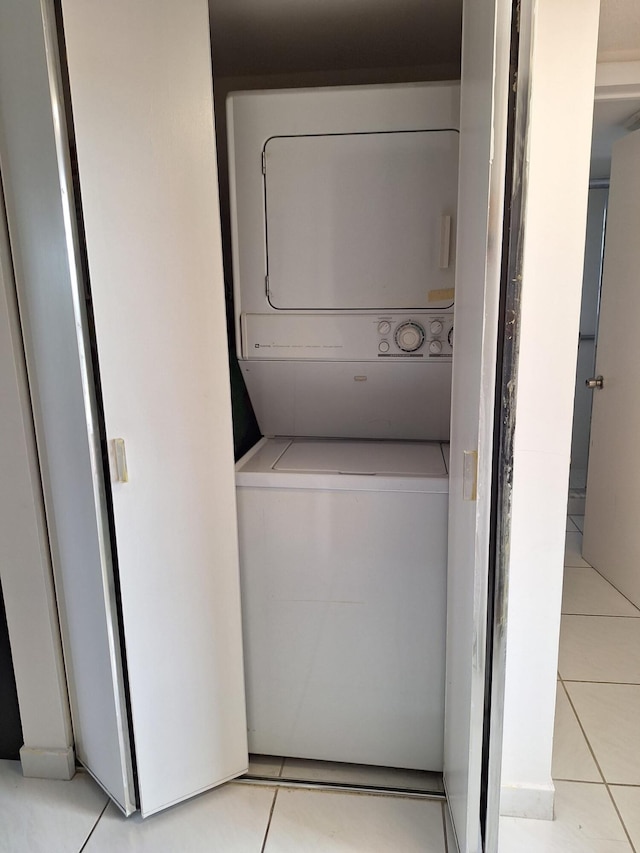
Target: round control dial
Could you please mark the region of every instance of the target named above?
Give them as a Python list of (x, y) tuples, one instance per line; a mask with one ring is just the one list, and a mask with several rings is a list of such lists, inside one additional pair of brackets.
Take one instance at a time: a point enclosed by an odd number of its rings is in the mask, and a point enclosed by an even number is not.
[(378, 323), (378, 332), (382, 335), (386, 335), (390, 332), (391, 328), (391, 323), (385, 320)]
[(433, 335), (438, 335), (442, 332), (443, 328), (443, 323), (439, 320), (433, 320), (430, 325), (430, 330)]
[(425, 339), (425, 332), (423, 327), (415, 321), (406, 321), (398, 326), (395, 332), (395, 342), (400, 349), (405, 352), (415, 352), (421, 347)]
[(378, 347), (380, 353), (386, 353), (389, 351), (390, 347), (389, 342), (386, 340), (381, 340)]
[(442, 345), (441, 341), (437, 340), (432, 340), (429, 344), (429, 352), (432, 354), (440, 354), (442, 351)]

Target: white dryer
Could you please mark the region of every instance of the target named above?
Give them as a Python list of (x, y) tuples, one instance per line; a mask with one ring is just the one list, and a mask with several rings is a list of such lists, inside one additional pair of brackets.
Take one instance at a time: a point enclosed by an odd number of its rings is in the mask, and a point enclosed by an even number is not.
[(446, 546), (448, 482), (445, 460), (440, 443), (293, 439), (264, 439), (236, 465), (249, 749), (256, 753), (437, 771), (442, 770), (444, 711), (444, 647), (446, 600)]
[(458, 152), (459, 86), (439, 83), (231, 94), (227, 106), (236, 339), (240, 365), (264, 439), (236, 465), (249, 740), (252, 752), (438, 771), (442, 765), (448, 477), (441, 443), (448, 441), (452, 352)]
[(231, 93), (227, 105), (235, 321), (238, 359), (263, 435), (448, 440), (450, 400), (455, 270), (455, 229), (457, 198), (459, 86), (442, 83)]

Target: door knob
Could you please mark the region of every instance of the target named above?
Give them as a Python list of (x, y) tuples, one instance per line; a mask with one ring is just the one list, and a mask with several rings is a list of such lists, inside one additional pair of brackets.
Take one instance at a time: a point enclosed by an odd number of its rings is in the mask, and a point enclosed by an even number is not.
[(604, 381), (602, 376), (600, 374), (599, 376), (587, 379), (585, 383), (587, 388), (592, 389), (602, 389)]

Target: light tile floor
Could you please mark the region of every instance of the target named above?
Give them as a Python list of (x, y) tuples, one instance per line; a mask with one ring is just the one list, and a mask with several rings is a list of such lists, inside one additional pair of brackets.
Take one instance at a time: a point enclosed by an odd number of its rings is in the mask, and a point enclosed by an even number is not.
[(71, 783), (24, 779), (18, 762), (0, 761), (0, 853), (135, 853), (308, 853), (453, 853), (446, 845), (444, 803), (437, 801), (398, 796), (374, 795), (235, 783), (229, 783), (143, 821), (138, 815), (125, 819), (87, 774), (79, 772)]
[(640, 853), (640, 611), (581, 557), (583, 516), (569, 516), (567, 523), (565, 566), (553, 764), (552, 771), (556, 786), (556, 818), (553, 822), (501, 818), (500, 853)]
[[(138, 817), (124, 819), (86, 773), (78, 773), (71, 783), (23, 779), (18, 762), (0, 761), (0, 853), (178, 853), (372, 853), (454, 853), (453, 844), (445, 841), (444, 806), (439, 802), (394, 796), (372, 795), (231, 783), (143, 821)], [(507, 818), (501, 819), (500, 853), (640, 853), (640, 612), (581, 558), (582, 517), (568, 519), (567, 545), (553, 770), (556, 787), (556, 820), (538, 821)], [(282, 772), (282, 759), (258, 758), (253, 772)]]

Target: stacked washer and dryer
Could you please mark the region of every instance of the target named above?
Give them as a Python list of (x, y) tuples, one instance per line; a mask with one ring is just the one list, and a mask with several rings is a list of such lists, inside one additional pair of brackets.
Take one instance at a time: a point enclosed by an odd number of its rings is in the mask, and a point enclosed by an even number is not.
[(456, 204), (457, 200), (459, 87), (449, 83), (233, 93), (227, 104), (237, 358), (264, 438), (236, 464), (249, 748), (254, 753), (436, 771), (442, 769), (444, 700), (448, 480), (447, 469), (451, 382)]

